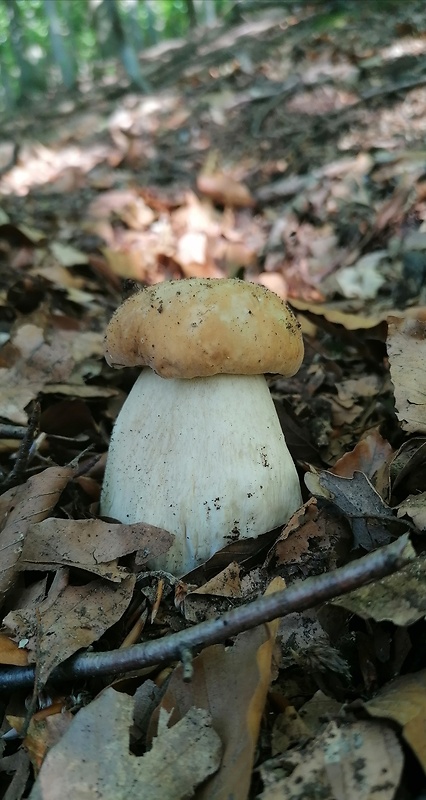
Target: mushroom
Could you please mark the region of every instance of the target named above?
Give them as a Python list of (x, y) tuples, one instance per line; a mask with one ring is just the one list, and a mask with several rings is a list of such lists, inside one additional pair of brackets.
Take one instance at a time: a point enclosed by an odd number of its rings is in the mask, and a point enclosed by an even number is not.
[(106, 331), (105, 356), (110, 367), (145, 366), (122, 407), (112, 433), (101, 497), (101, 513), (127, 523), (142, 521), (174, 532), (175, 541), (168, 553), (150, 561), (148, 566), (181, 576), (212, 556), (218, 549), (235, 540), (255, 536), (283, 525), (301, 504), (299, 480), (263, 373), (295, 374), (303, 359), (303, 343), (298, 321), (279, 297), (263, 286), (235, 279), (188, 279), (161, 283), (132, 295), (115, 311)]

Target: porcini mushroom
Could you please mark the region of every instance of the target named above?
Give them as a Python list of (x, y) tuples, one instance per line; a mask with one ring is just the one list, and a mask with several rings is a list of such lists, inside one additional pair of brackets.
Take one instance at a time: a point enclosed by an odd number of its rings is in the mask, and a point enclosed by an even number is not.
[(172, 549), (148, 565), (180, 576), (211, 557), (218, 549), (237, 539), (256, 536), (285, 523), (302, 502), (297, 473), (285, 441), (264, 373), (279, 373), (290, 377), (298, 370), (304, 354), (300, 328), (292, 312), (280, 298), (265, 287), (235, 279), (189, 279), (162, 283), (145, 289), (127, 299), (114, 314), (106, 331), (105, 358), (112, 367), (144, 366), (116, 420), (111, 439), (101, 497), (101, 513), (127, 523), (141, 521), (165, 528), (176, 535)]

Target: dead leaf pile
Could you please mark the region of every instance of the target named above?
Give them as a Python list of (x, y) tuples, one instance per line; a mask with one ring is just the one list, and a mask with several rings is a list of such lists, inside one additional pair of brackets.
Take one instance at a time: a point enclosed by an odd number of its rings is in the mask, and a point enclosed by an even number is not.
[[(422, 3), (411, 0), (382, 13), (381, 4), (316, 4), (263, 10), (259, 17), (244, 7), (240, 21), (194, 34), (190, 41), (143, 51), (140, 67), (150, 76), (151, 96), (106, 86), (89, 86), (84, 98), (70, 98), (66, 114), (59, 98), (50, 107), (2, 121), (0, 156), (0, 562), (0, 685), (6, 688), (1, 705), (0, 786), (6, 797), (49, 800), (58, 797), (235, 798), (416, 799), (426, 791), (425, 677), (426, 347), (425, 19)], [(300, 474), (304, 503), (283, 529), (231, 544), (182, 579), (147, 569), (147, 563), (171, 547), (172, 534), (143, 523), (128, 525), (99, 517), (99, 499), (112, 424), (138, 372), (110, 370), (102, 357), (105, 324), (124, 295), (143, 285), (189, 277), (238, 277), (263, 284), (291, 302), (304, 332), (306, 355), (301, 371), (290, 379), (267, 376), (282, 428)], [(334, 570), (403, 536), (411, 539), (417, 556), (396, 572), (321, 605), (243, 631), (216, 644), (180, 653), (181, 660), (103, 677), (65, 679), (66, 661), (81, 652), (120, 654), (133, 644), (161, 640), (203, 621), (215, 624), (231, 608), (250, 612), (250, 601)]]

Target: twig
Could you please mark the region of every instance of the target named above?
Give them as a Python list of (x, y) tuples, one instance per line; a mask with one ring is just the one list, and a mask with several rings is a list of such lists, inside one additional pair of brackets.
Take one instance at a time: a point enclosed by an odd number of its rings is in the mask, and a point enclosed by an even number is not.
[[(243, 631), (296, 611), (302, 611), (349, 592), (374, 580), (393, 573), (414, 558), (415, 553), (408, 539), (409, 534), (405, 534), (391, 544), (333, 571), (301, 581), (285, 590), (259, 599), (245, 606), (241, 606), (213, 619), (166, 637), (127, 648), (108, 652), (79, 654), (54, 670), (51, 676), (52, 681), (59, 682), (128, 672), (180, 658), (184, 650), (194, 651), (204, 646), (222, 642)], [(0, 668), (0, 690), (7, 691), (17, 688), (31, 686), (35, 677), (35, 668), (31, 666), (22, 668)]]
[(0, 439), (23, 439), (27, 431), (27, 427), (8, 424), (0, 423)]
[(34, 404), (28, 423), (28, 426), (22, 440), (13, 469), (5, 480), (2, 486), (2, 491), (14, 486), (20, 482), (26, 470), (35, 436), (39, 428), (41, 408), (40, 404), (37, 400)]

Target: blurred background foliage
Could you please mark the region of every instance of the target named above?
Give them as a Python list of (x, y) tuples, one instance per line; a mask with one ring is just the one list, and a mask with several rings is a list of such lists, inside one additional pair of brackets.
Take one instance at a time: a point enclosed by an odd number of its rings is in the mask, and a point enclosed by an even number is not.
[[(218, 21), (233, 23), (238, 21), (244, 7), (265, 7), (275, 4), (266, 0), (152, 0), (0, 0), (0, 107), (12, 111), (38, 96), (47, 102), (49, 93), (61, 86), (68, 90), (75, 89), (84, 92), (96, 81), (114, 82), (117, 59), (133, 87), (145, 91), (149, 89), (141, 71), (138, 56), (145, 49), (163, 40), (187, 35), (191, 28), (214, 25)], [(281, 0), (276, 0), (275, 5), (282, 5)]]

